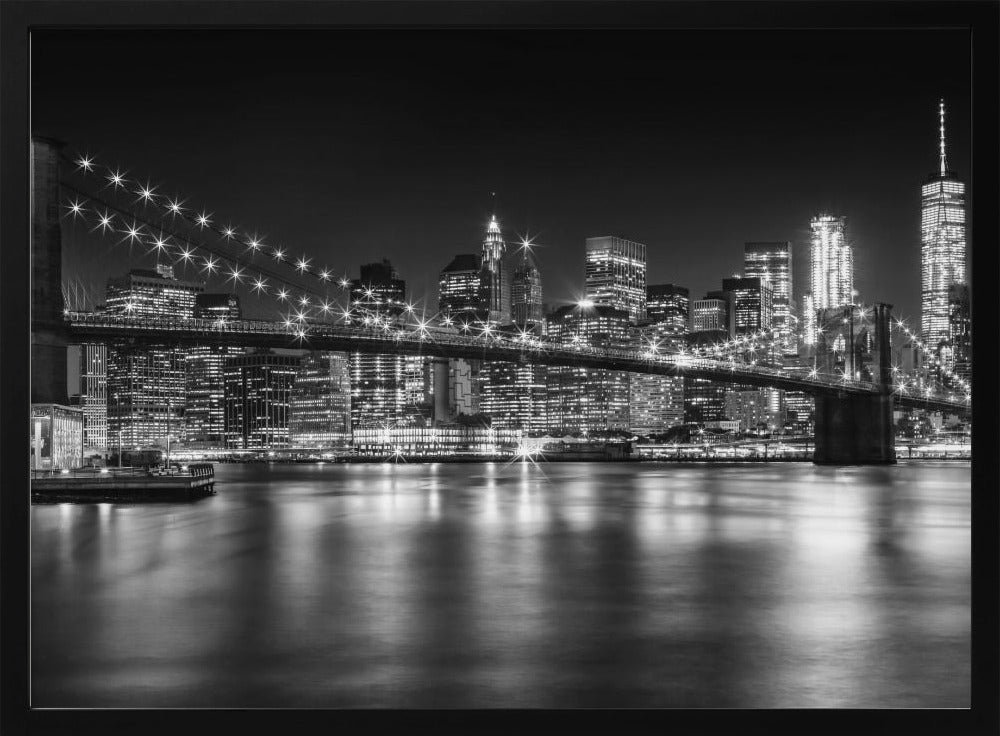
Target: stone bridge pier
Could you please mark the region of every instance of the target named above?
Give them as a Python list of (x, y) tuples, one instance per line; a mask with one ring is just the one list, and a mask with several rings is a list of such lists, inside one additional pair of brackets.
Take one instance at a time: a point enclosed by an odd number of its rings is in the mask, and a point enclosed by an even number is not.
[(853, 395), (842, 392), (821, 393), (815, 397), (815, 442), (814, 463), (836, 465), (869, 464), (893, 464), (895, 460), (891, 366), (890, 335), (891, 304), (874, 304), (874, 350), (871, 375), (880, 388), (879, 393), (868, 395)]
[(50, 139), (35, 137), (31, 143), (31, 207), (32, 211), (31, 248), (32, 269), (31, 326), (31, 403), (45, 403), (68, 404), (67, 387), (67, 335), (63, 316), (61, 231), (59, 210), (60, 196), (59, 158), (63, 143)]

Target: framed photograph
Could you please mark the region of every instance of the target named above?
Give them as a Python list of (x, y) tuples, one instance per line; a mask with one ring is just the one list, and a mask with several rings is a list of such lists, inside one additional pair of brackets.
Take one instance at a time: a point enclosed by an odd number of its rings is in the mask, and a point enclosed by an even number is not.
[(653, 731), (880, 732), (923, 725), (953, 734), (997, 731), (997, 110), (997, 3), (568, 2), (3, 3), (3, 312), (4, 316), (3, 685), (5, 733), (162, 732), (301, 727), (472, 732)]

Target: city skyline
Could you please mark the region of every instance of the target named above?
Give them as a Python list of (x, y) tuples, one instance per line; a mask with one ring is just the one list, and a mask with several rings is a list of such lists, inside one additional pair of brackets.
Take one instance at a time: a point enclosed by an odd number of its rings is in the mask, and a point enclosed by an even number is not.
[[(648, 282), (685, 284), (696, 298), (741, 269), (745, 241), (792, 241), (797, 286), (808, 283), (808, 222), (826, 209), (847, 215), (855, 247), (860, 299), (893, 302), (896, 314), (918, 319), (920, 262), (919, 197), (913, 193), (936, 163), (936, 104), (944, 96), (949, 108), (949, 164), (961, 176), (967, 170), (968, 79), (946, 65), (915, 89), (911, 83), (879, 98), (869, 73), (902, 75), (925, 34), (891, 34), (880, 44), (859, 41), (856, 61), (835, 64), (814, 60), (812, 86), (847, 83), (853, 119), (848, 132), (832, 130), (846, 120), (842, 107), (789, 120), (782, 110), (812, 93), (797, 84), (807, 73), (786, 70), (738, 95), (717, 64), (698, 76), (720, 91), (710, 96), (690, 82), (676, 85), (667, 98), (633, 109), (614, 126), (637, 141), (622, 140), (619, 161), (594, 145), (597, 128), (615, 118), (600, 101), (634, 102), (641, 90), (666, 73), (665, 65), (645, 64), (639, 81), (628, 75), (616, 93), (610, 78), (623, 69), (609, 58), (607, 69), (557, 67), (573, 90), (590, 74), (592, 110), (573, 131), (560, 126), (591, 103), (555, 93), (552, 104), (540, 99), (553, 71), (515, 96), (507, 82), (489, 80), (495, 96), (525, 99), (532, 114), (498, 111), (496, 121), (475, 112), (461, 130), (452, 125), (418, 145), (413, 137), (441, 119), (436, 105), (450, 92), (468, 93), (470, 110), (490, 90), (469, 84), (468, 73), (447, 80), (436, 98), (426, 100), (421, 74), (413, 72), (417, 93), (380, 84), (389, 72), (379, 63), (364, 71), (330, 72), (329, 80), (383, 92), (376, 105), (369, 94), (343, 94), (345, 107), (327, 120), (330, 130), (323, 134), (322, 114), (333, 109), (318, 96), (281, 95), (273, 83), (309, 50), (298, 51), (269, 73), (219, 60), (227, 52), (245, 60), (232, 33), (207, 44), (194, 38), (206, 84), (185, 86), (186, 61), (168, 64), (155, 52), (170, 34), (153, 34), (136, 72), (153, 76), (165, 90), (185, 88), (195, 107), (210, 100), (215, 61), (237, 75), (223, 112), (205, 108), (202, 132), (219, 134), (237, 124), (238, 111), (253, 113), (248, 90), (267, 114), (251, 114), (232, 142), (214, 145), (220, 138), (170, 127), (171, 112), (152, 120), (144, 100), (149, 92), (73, 92), (51, 76), (50, 61), (104, 43), (124, 51), (138, 37), (92, 36), (93, 42), (38, 39), (34, 126), (90, 149), (86, 151), (161, 177), (166, 192), (177, 192), (249, 229), (264, 228), (273, 240), (328, 260), (337, 273), (354, 274), (361, 263), (390, 258), (416, 297), (433, 306), (439, 273), (455, 254), (478, 250), (494, 193), (508, 243), (527, 235), (540, 245), (535, 253), (550, 304), (570, 302), (581, 295), (584, 239), (613, 234), (648, 245)], [(305, 134), (283, 155), (292, 156), (303, 145), (317, 145), (315, 160), (288, 171), (286, 162), (252, 144), (256, 135), (283, 131), (279, 102), (288, 102)], [(517, 49), (531, 49), (540, 69), (565, 47), (565, 38), (550, 33), (518, 36)], [(346, 117), (380, 121), (378, 133), (359, 135), (354, 159), (337, 144)], [(450, 39), (416, 65), (425, 72), (443, 63), (444, 48), (471, 41)], [(404, 193), (409, 176), (391, 176), (406, 164), (430, 176), (424, 185)], [(783, 69), (774, 50), (755, 55), (749, 66), (774, 72)], [(390, 123), (393, 90), (414, 110), (405, 122)], [(81, 279), (110, 266), (108, 248), (103, 256), (78, 265)], [(545, 166), (558, 192), (543, 194), (535, 168)], [(173, 134), (170, 142), (137, 148), (159, 129)], [(698, 197), (662, 182), (665, 171), (669, 181), (693, 184)], [(816, 49), (834, 44), (836, 33), (813, 36)], [(802, 50), (803, 39), (786, 34), (784, 48)], [(653, 62), (657, 54), (639, 43), (639, 60)], [(173, 77), (156, 75), (159, 63), (174, 68)], [(471, 34), (492, 50), (497, 38)], [(280, 35), (269, 48), (286, 48), (289, 37)], [(687, 40), (672, 56), (690, 52), (695, 40)], [(369, 157), (372, 171), (362, 171), (358, 157)], [(239, 145), (252, 154), (249, 162), (237, 153)], [(299, 91), (305, 82), (297, 77), (289, 86)], [(874, 279), (890, 269), (896, 279)], [(316, 83), (318, 70), (301, 76)], [(348, 202), (357, 211), (340, 217)], [(521, 60), (510, 71), (526, 72)], [(871, 187), (880, 188), (878, 208)], [(347, 157), (331, 169), (332, 157)], [(383, 187), (375, 196), (373, 176)], [(568, 140), (551, 137), (558, 128)]]

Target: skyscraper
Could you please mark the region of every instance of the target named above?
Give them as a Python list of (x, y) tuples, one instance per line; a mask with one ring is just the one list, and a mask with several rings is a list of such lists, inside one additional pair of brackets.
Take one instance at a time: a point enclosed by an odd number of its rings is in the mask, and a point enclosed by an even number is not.
[(544, 323), (541, 274), (529, 249), (525, 247), (513, 268), (511, 296), (512, 322), (523, 329), (533, 329), (540, 328)]
[(280, 355), (268, 350), (256, 350), (249, 353), (227, 358), (224, 369), (224, 399), (225, 413), (224, 424), (227, 447), (231, 449), (268, 449), (290, 446), (289, 423), (290, 394), (300, 359), (297, 355)]
[(718, 296), (706, 295), (705, 299), (695, 300), (691, 304), (691, 333), (714, 331), (723, 331), (728, 337), (732, 332), (733, 319), (731, 314), (732, 308), (729, 299)]
[(481, 303), (481, 258), (475, 254), (461, 254), (455, 256), (439, 275), (438, 311), (450, 321), (463, 321), (472, 323), (486, 318)]
[[(185, 441), (190, 447), (207, 448), (225, 448), (224, 366), (227, 358), (241, 354), (245, 351), (239, 347), (214, 345), (210, 346), (197, 346), (187, 349), (185, 364)], [(215, 293), (202, 293), (196, 295), (194, 314), (196, 318), (226, 321), (241, 319), (241, 310), (237, 294)]]
[(494, 427), (520, 428), (526, 431), (543, 430), (547, 427), (546, 369), (542, 366), (508, 361), (483, 361), (479, 376), (481, 381), (479, 405), (481, 412), (490, 416)]
[[(168, 435), (175, 438), (184, 434), (183, 416), (186, 386), (185, 369), (186, 351), (169, 345), (133, 346), (121, 340), (108, 343), (107, 380), (109, 445), (114, 446), (148, 448), (165, 442)], [(109, 314), (181, 319), (193, 317), (197, 295), (205, 290), (202, 283), (175, 279), (171, 266), (158, 264), (156, 270), (133, 270), (123, 277), (108, 279), (105, 311)]]
[(348, 444), (351, 435), (349, 358), (346, 353), (314, 351), (306, 354), (298, 367), (290, 396), (289, 436), (291, 445), (296, 448), (330, 448)]
[(636, 323), (645, 317), (646, 301), (646, 245), (614, 236), (586, 238), (585, 298), (597, 304), (604, 304), (627, 312), (632, 322)]
[[(639, 325), (640, 348), (648, 346), (660, 353), (677, 353), (684, 347), (689, 329), (690, 298), (689, 289), (671, 284), (647, 285), (646, 318)], [(630, 430), (642, 434), (650, 434), (664, 431), (670, 427), (683, 421), (683, 378), (635, 373), (629, 377), (630, 397)]]
[(949, 325), (948, 289), (953, 284), (966, 283), (966, 247), (964, 185), (947, 166), (945, 134), (945, 110), (943, 99), (939, 105), (939, 166), (922, 187), (921, 248), (922, 275), (921, 298), (921, 331), (924, 343), (932, 350), (937, 350), (940, 344), (948, 339)]
[(771, 288), (773, 305), (773, 320), (772, 325), (783, 354), (794, 354), (797, 348), (793, 326), (793, 254), (791, 242), (784, 241), (776, 242), (745, 242), (744, 276), (761, 278), (762, 282)]
[[(420, 424), (423, 408), (413, 401), (413, 392), (418, 381), (423, 386), (426, 357), (354, 352), (350, 356), (351, 399), (350, 405), (352, 429), (370, 426), (378, 427)], [(387, 259), (382, 262), (362, 265), (359, 278), (351, 281), (351, 310), (356, 320), (377, 330), (376, 319), (384, 327), (404, 313), (406, 302), (406, 285)]]
[[(593, 431), (617, 429), (627, 429), (629, 425), (629, 374), (622, 371), (564, 366), (554, 366), (549, 369), (547, 385), (547, 421), (552, 431)], [(610, 348), (631, 347), (633, 343), (629, 312), (605, 304), (566, 305), (548, 316), (548, 335), (561, 344)]]
[(771, 287), (758, 277), (746, 277), (742, 278), (724, 278), (722, 282), (723, 291), (732, 293), (733, 317), (733, 333), (737, 336), (747, 335), (770, 329), (773, 318), (773, 293)]
[(499, 221), (494, 214), (487, 226), (487, 230), (482, 245), (480, 281), (482, 307), (487, 320), (500, 324), (508, 324), (511, 320), (511, 302), (510, 298), (511, 276), (506, 256), (507, 248)]
[(822, 214), (812, 219), (811, 262), (811, 292), (814, 311), (839, 307), (853, 303), (853, 250), (846, 233), (846, 217)]
[(969, 289), (966, 284), (956, 283), (949, 286), (949, 331), (947, 345), (949, 354), (945, 364), (955, 375), (967, 382), (971, 382), (972, 352), (971, 315)]
[(107, 346), (103, 343), (87, 343), (80, 346), (80, 405), (84, 413), (84, 447), (102, 451), (108, 449), (107, 392)]

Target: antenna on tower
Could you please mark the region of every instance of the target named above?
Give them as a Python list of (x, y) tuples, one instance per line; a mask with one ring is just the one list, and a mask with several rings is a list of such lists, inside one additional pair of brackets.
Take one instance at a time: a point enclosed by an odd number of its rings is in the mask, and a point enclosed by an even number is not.
[(945, 110), (944, 101), (942, 97), (939, 104), (939, 120), (940, 142), (940, 174), (942, 177), (946, 176), (947, 169), (946, 160), (945, 125)]

